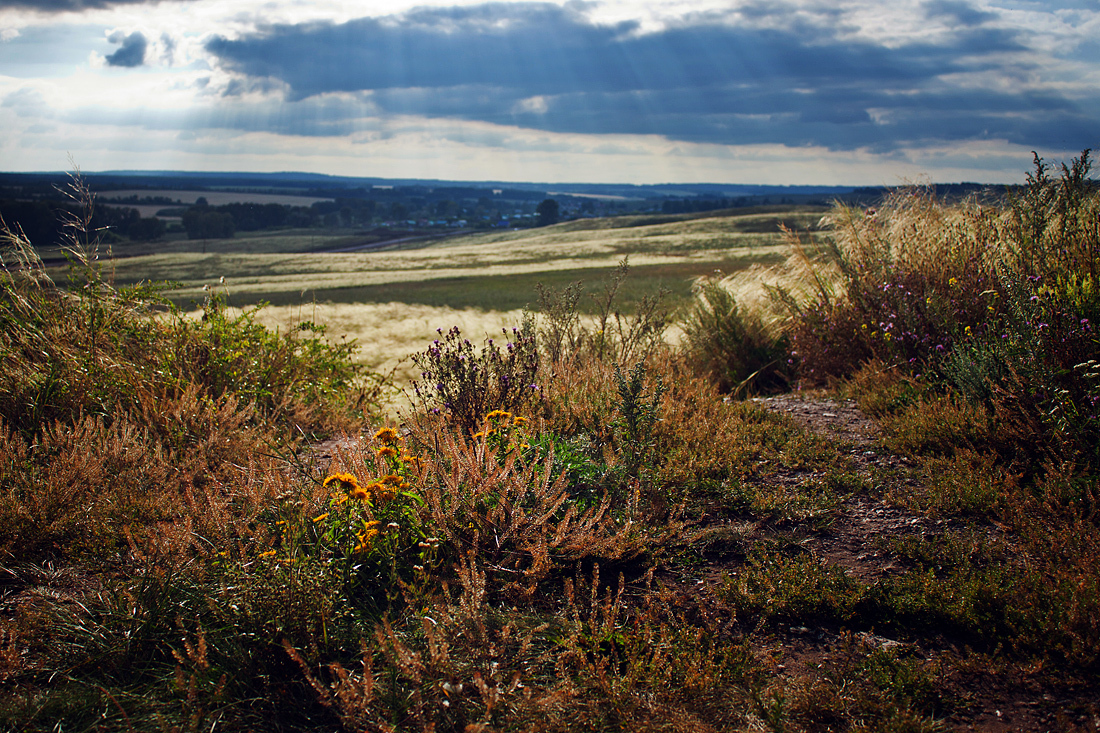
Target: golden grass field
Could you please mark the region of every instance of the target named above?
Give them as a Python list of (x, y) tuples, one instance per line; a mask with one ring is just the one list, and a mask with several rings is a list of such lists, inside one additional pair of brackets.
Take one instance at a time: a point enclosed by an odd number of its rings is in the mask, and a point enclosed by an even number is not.
[[(112, 260), (112, 275), (117, 285), (166, 281), (176, 283), (165, 294), (186, 310), (196, 310), (212, 291), (223, 295), (230, 306), (239, 309), (267, 303), (255, 316), (263, 324), (285, 330), (304, 320), (325, 325), (329, 338), (355, 338), (360, 345), (359, 359), (373, 369), (394, 373), (398, 385), (407, 385), (416, 369), (406, 357), (424, 348), (438, 330), (457, 326), (472, 339), (481, 339), (520, 322), (524, 309), (538, 310), (538, 284), (556, 290), (579, 280), (593, 296), (600, 294), (607, 275), (625, 258), (629, 258), (630, 274), (618, 292), (616, 306), (627, 312), (643, 297), (665, 290), (667, 303), (673, 310), (691, 302), (693, 284), (699, 277), (743, 272), (754, 266), (782, 262), (786, 246), (780, 225), (802, 230), (814, 228), (821, 216), (821, 208), (775, 208), (708, 216), (641, 216), (575, 221), (544, 228), (476, 234), (367, 252), (316, 252), (319, 248), (345, 246), (349, 236), (300, 232), (269, 232), (206, 243), (207, 254), (195, 252), (199, 242), (170, 242), (161, 253)], [(595, 309), (595, 298), (583, 297), (580, 307), (591, 312)]]
[[(521, 325), (523, 314), (522, 310), (504, 311), (487, 311), (475, 308), (455, 308), (393, 302), (385, 303), (348, 303), (315, 302), (299, 305), (267, 306), (254, 313), (256, 322), (283, 334), (305, 320), (325, 325), (328, 337), (355, 339), (359, 345), (358, 360), (372, 370), (385, 374), (392, 374), (396, 392), (407, 387), (419, 373), (409, 356), (425, 349), (429, 342), (438, 337), (437, 329), (447, 330), (455, 325), (474, 342), (499, 335), (501, 329)], [(399, 394), (393, 394), (389, 407), (408, 404)], [(200, 317), (201, 311), (196, 310), (188, 315)], [(241, 313), (241, 308), (233, 308), (230, 313)]]
[[(821, 214), (816, 210), (794, 212), (720, 216), (651, 224), (598, 220), (573, 222), (547, 228), (463, 236), (416, 248), (344, 253), (290, 252), (288, 248), (316, 249), (322, 246), (321, 235), (293, 234), (290, 242), (281, 241), (286, 235), (268, 233), (206, 243), (207, 253), (174, 251), (116, 260), (112, 265), (116, 282), (123, 285), (146, 281), (173, 281), (180, 285), (167, 293), (176, 302), (202, 301), (204, 288), (224, 284), (237, 305), (266, 302), (287, 305), (303, 302), (405, 302), (507, 310), (533, 303), (533, 282), (559, 283), (594, 279), (627, 256), (636, 275), (655, 280), (681, 298), (689, 294), (691, 280), (714, 271), (733, 272), (762, 261), (776, 261), (782, 256), (783, 240), (778, 228), (781, 221), (801, 226), (813, 225)], [(347, 242), (345, 235), (332, 244)]]

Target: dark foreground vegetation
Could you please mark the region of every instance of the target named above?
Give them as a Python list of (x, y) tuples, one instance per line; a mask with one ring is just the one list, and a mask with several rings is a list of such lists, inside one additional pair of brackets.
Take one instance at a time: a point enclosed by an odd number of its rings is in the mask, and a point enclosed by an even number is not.
[[(74, 280), (64, 289), (48, 281), (23, 236), (6, 231), (0, 315), (0, 729), (39, 731), (687, 730), (926, 731), (958, 728), (1094, 730), (1100, 723), (1100, 487), (1100, 201), (1086, 154), (1054, 175), (1040, 160), (1021, 194), (1004, 206), (941, 202), (917, 189), (868, 209), (836, 208), (828, 248), (792, 242), (792, 260), (772, 276), (771, 307), (745, 307), (723, 283), (703, 283), (677, 350), (660, 340), (668, 318), (656, 296), (627, 318), (615, 314), (616, 272), (600, 296), (597, 322), (578, 318), (578, 288), (544, 292), (538, 317), (482, 346), (446, 330), (416, 358), (423, 373), (401, 425), (377, 421), (378, 380), (351, 365), (349, 344), (327, 342), (315, 323), (278, 336), (208, 300), (201, 321), (151, 311), (155, 292), (114, 289), (103, 277), (85, 219), (67, 229)], [(814, 433), (744, 396), (801, 387), (806, 405), (823, 395), (853, 400), (879, 423), (880, 439), (858, 447)], [(881, 535), (858, 549), (882, 565), (850, 573), (823, 551), (856, 507), (873, 505), (932, 530)]]

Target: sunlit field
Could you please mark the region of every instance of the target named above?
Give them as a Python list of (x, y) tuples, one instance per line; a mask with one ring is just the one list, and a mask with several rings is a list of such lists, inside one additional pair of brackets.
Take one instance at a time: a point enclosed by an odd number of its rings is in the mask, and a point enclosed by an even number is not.
[(311, 303), (401, 303), (508, 311), (533, 305), (536, 283), (558, 288), (576, 280), (594, 282), (628, 256), (633, 273), (620, 298), (624, 308), (646, 293), (666, 289), (673, 301), (684, 302), (690, 297), (692, 282), (699, 276), (734, 272), (752, 264), (778, 262), (782, 257), (781, 223), (799, 227), (813, 226), (821, 216), (821, 211), (797, 210), (692, 219), (671, 217), (571, 222), (549, 228), (460, 237), (432, 244), (370, 252), (316, 253), (317, 248), (338, 249), (354, 239), (344, 235), (327, 246), (318, 236), (295, 233), (288, 242), (272, 234), (206, 242), (204, 255), (198, 242), (189, 242), (191, 252), (176, 251), (122, 259), (112, 265), (116, 285), (164, 281), (180, 284), (165, 293), (180, 305), (204, 300), (206, 288), (218, 287), (233, 305), (242, 306), (263, 302), (287, 306)]
[[(285, 333), (306, 321), (325, 326), (327, 335), (337, 339), (354, 339), (358, 346), (352, 358), (372, 370), (392, 376), (396, 389), (387, 402), (390, 409), (407, 406), (407, 401), (398, 393), (407, 387), (418, 374), (417, 369), (408, 357), (439, 337), (438, 330), (446, 331), (456, 326), (470, 338), (479, 341), (498, 336), (502, 329), (521, 325), (523, 314), (520, 310), (504, 311), (465, 308), (461, 309), (395, 302), (381, 303), (349, 303), (311, 302), (300, 305), (267, 306), (255, 312), (255, 321), (269, 328)], [(231, 308), (228, 312), (233, 315), (240, 314), (241, 308)], [(200, 318), (203, 311), (195, 311), (190, 317)]]

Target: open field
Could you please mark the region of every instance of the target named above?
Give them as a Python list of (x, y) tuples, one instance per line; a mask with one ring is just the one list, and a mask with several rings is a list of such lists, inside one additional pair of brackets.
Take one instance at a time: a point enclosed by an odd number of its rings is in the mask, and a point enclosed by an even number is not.
[[(332, 199), (304, 196), (257, 193), (242, 191), (202, 191), (171, 189), (156, 190), (152, 189), (135, 189), (133, 190), (112, 190), (103, 193), (102, 199), (121, 199), (133, 196), (144, 198), (165, 197), (184, 205), (193, 205), (200, 197), (205, 198), (212, 207), (233, 203), (272, 204), (307, 207), (318, 201), (328, 201)], [(155, 217), (156, 212), (170, 206), (166, 204), (134, 204), (103, 202), (105, 206), (123, 206), (137, 209), (143, 218)]]
[[(355, 359), (373, 369), (394, 374), (398, 386), (406, 386), (416, 370), (407, 358), (436, 337), (436, 329), (458, 325), (463, 332), (479, 340), (505, 326), (518, 325), (523, 310), (538, 308), (537, 285), (556, 290), (580, 281), (591, 296), (601, 293), (607, 276), (627, 256), (631, 271), (616, 295), (617, 307), (629, 311), (644, 297), (666, 291), (666, 304), (674, 310), (690, 302), (694, 280), (720, 272), (729, 274), (753, 265), (781, 262), (784, 245), (780, 224), (804, 230), (816, 225), (821, 211), (788, 208), (721, 216), (643, 216), (574, 221), (542, 229), (497, 232), (410, 243), (382, 251), (321, 253), (315, 250), (344, 248), (358, 241), (354, 235), (323, 236), (307, 230), (246, 235), (206, 243), (207, 255), (194, 251), (201, 243), (188, 241), (143, 245), (170, 251), (115, 260), (111, 265), (116, 284), (124, 285), (147, 281), (174, 281), (181, 285), (166, 294), (185, 309), (201, 303), (210, 291), (218, 293), (235, 309), (266, 302), (267, 306), (255, 316), (260, 323), (286, 331), (305, 319), (326, 326), (329, 338), (353, 338), (360, 344)], [(578, 307), (585, 313), (596, 310), (596, 298), (582, 297)]]
[[(538, 309), (538, 284), (555, 291), (580, 281), (588, 294), (577, 304), (582, 312), (592, 313), (608, 276), (624, 257), (629, 257), (630, 273), (615, 296), (618, 307), (628, 311), (644, 297), (666, 291), (666, 305), (674, 310), (691, 302), (693, 281), (720, 271), (728, 275), (754, 264), (771, 264), (782, 260), (783, 246), (778, 223), (803, 229), (816, 225), (820, 211), (783, 211), (712, 217), (631, 217), (577, 221), (543, 229), (498, 232), (402, 245), (383, 251), (356, 253), (319, 253), (306, 251), (347, 246), (353, 236), (324, 237), (307, 231), (258, 234), (209, 242), (206, 256), (192, 251), (199, 244), (185, 241), (155, 244), (175, 251), (116, 260), (111, 265), (116, 284), (172, 280), (185, 285), (167, 294), (187, 311), (212, 292), (220, 294), (237, 314), (262, 302), (267, 305), (255, 314), (256, 321), (286, 334), (304, 320), (323, 325), (329, 339), (353, 338), (359, 346), (353, 358), (373, 370), (392, 375), (398, 390), (405, 389), (417, 374), (409, 356), (424, 349), (442, 330), (457, 326), (469, 337), (478, 341), (521, 323), (523, 311)], [(408, 405), (396, 392), (388, 397), (386, 411)], [(675, 343), (680, 330), (673, 324), (666, 337)]]
[[(123, 261), (135, 258), (156, 256), (158, 260), (167, 257), (197, 255), (213, 255), (299, 254), (359, 246), (376, 242), (380, 238), (376, 234), (356, 229), (327, 229), (321, 230), (304, 228), (273, 231), (242, 232), (230, 239), (190, 240), (182, 232), (154, 242), (130, 242), (115, 246), (114, 254), (120, 258), (113, 265), (117, 268), (122, 266)], [(52, 251), (44, 252), (44, 256), (54, 257), (59, 256)], [(143, 263), (127, 263), (139, 270)]]
[[(306, 302), (296, 305), (270, 305), (255, 313), (255, 321), (274, 331), (287, 334), (304, 321), (325, 325), (326, 335), (338, 340), (342, 338), (354, 339), (359, 346), (352, 358), (370, 369), (393, 377), (395, 391), (386, 395), (385, 410), (390, 413), (408, 408), (410, 402), (399, 392), (408, 387), (419, 373), (409, 356), (425, 349), (434, 339), (439, 338), (438, 331), (458, 327), (464, 335), (477, 342), (499, 336), (501, 329), (520, 326), (523, 316), (522, 310), (489, 310), (399, 302), (357, 303), (331, 302)], [(191, 318), (201, 318), (202, 311), (190, 313)], [(241, 309), (231, 308), (228, 313), (235, 315), (241, 313)]]
[[(719, 270), (729, 273), (756, 263), (777, 261), (782, 251), (781, 221), (803, 226), (815, 224), (821, 212), (807, 211), (675, 220), (671, 217), (656, 218), (657, 223), (607, 220), (573, 222), (542, 229), (490, 233), (450, 239), (414, 248), (344, 253), (315, 253), (316, 248), (336, 249), (354, 240), (347, 235), (331, 241), (303, 232), (283, 237), (270, 234), (206, 242), (206, 255), (195, 251), (200, 243), (173, 243), (171, 252), (121, 259), (113, 264), (113, 276), (119, 285), (162, 280), (181, 284), (167, 295), (180, 304), (202, 300), (205, 287), (224, 286), (234, 306), (265, 302), (284, 306), (307, 302), (402, 302), (428, 305), (510, 310), (534, 303), (534, 283), (563, 284), (611, 270), (626, 256), (634, 269), (638, 293), (666, 287), (674, 300), (685, 301), (695, 278)], [(624, 292), (626, 305), (636, 297)]]

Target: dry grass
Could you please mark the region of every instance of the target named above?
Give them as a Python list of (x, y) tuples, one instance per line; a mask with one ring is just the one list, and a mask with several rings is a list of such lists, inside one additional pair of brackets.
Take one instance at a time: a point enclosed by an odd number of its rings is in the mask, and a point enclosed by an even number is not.
[[(448, 330), (455, 325), (474, 342), (497, 336), (501, 328), (519, 326), (523, 317), (522, 311), (499, 312), (399, 303), (365, 303), (355, 304), (322, 302), (293, 306), (268, 306), (256, 312), (256, 321), (268, 328), (285, 333), (294, 329), (303, 321), (324, 325), (327, 333), (356, 341), (359, 345), (354, 354), (355, 360), (373, 371), (391, 375), (399, 389), (407, 388), (420, 373), (410, 357), (438, 336), (438, 329)], [(187, 315), (192, 319), (201, 317), (203, 311), (193, 311)], [(396, 397), (391, 407), (409, 403)], [(230, 314), (241, 314), (241, 309), (229, 309)]]
[(731, 270), (762, 258), (778, 256), (783, 246), (778, 228), (771, 233), (740, 233), (729, 223), (737, 217), (686, 221), (680, 224), (572, 232), (567, 226), (466, 237), (419, 249), (377, 252), (314, 254), (239, 254), (213, 242), (209, 250), (217, 254), (180, 253), (130, 258), (118, 263), (117, 282), (168, 281), (184, 283), (184, 287), (169, 293), (181, 302), (189, 298), (201, 300), (203, 286), (215, 287), (223, 276), (231, 292), (239, 298), (249, 298), (250, 294), (298, 293), (307, 291), (324, 300), (328, 291), (337, 299), (341, 290), (387, 285), (461, 279), (506, 277), (613, 269), (626, 253), (635, 267), (674, 266)]

